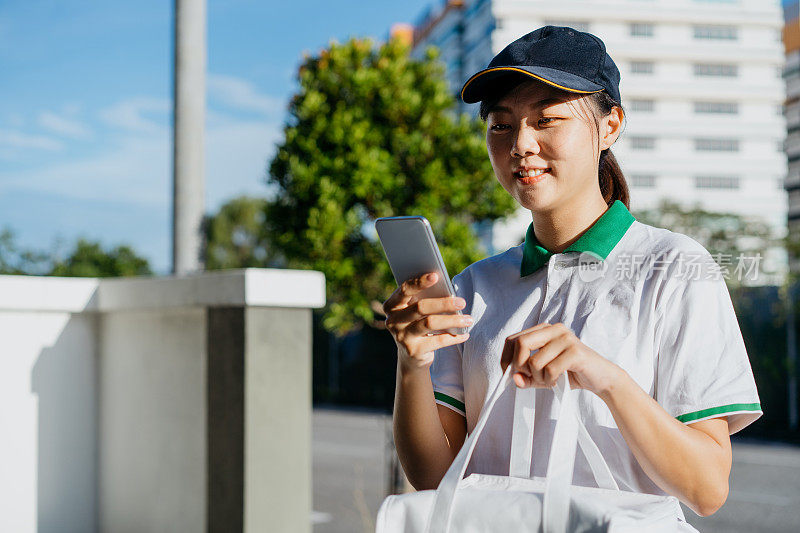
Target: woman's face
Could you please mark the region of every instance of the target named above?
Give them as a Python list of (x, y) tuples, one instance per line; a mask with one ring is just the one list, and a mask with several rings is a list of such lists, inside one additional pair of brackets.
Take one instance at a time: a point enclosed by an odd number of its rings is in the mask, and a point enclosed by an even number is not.
[[(564, 92), (535, 80), (518, 86), (498, 102), (489, 112), (487, 119), (487, 147), (495, 175), (505, 189), (524, 207), (532, 211), (546, 212), (599, 193), (598, 172), (599, 151), (605, 148), (604, 134), (608, 132), (608, 116), (600, 120), (600, 136), (590, 110), (592, 104), (587, 97)], [(588, 101), (579, 102), (582, 97)]]

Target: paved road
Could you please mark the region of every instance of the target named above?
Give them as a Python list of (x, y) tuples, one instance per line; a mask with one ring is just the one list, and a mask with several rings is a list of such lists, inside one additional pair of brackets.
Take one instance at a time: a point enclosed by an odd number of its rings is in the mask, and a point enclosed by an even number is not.
[[(323, 409), (315, 409), (313, 417), (313, 520), (315, 533), (345, 533), (374, 532), (376, 514), (389, 484), (390, 437), (391, 421), (389, 416), (371, 413)], [(733, 441), (734, 464), (731, 476), (731, 491), (725, 506), (711, 517), (701, 518), (688, 509), (683, 508), (688, 520), (702, 533), (800, 532), (800, 447), (773, 444)]]

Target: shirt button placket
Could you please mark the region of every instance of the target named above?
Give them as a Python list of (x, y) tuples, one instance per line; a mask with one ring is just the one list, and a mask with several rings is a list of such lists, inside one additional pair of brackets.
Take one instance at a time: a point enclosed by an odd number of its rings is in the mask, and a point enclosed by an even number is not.
[(548, 271), (540, 317), (538, 323), (548, 322), (552, 324), (557, 310), (551, 309), (550, 303), (558, 288), (563, 282), (564, 265), (562, 259), (562, 254), (555, 254), (549, 258), (547, 265)]

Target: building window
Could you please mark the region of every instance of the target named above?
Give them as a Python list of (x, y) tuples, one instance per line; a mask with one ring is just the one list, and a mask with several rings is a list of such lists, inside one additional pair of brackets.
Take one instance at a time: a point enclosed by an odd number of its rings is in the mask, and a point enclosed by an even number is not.
[(697, 114), (729, 114), (734, 115), (739, 113), (739, 106), (737, 102), (700, 101), (694, 101), (694, 112)]
[(738, 66), (734, 64), (718, 64), (696, 63), (694, 66), (694, 76), (713, 77), (738, 77)]
[(738, 176), (695, 176), (695, 188), (702, 189), (727, 189), (731, 190), (740, 188), (740, 180)]
[(630, 23), (630, 35), (633, 37), (653, 37), (654, 33), (654, 25), (647, 23)]
[(630, 99), (630, 109), (634, 112), (642, 112), (651, 113), (655, 111), (655, 101), (650, 99)]
[(648, 61), (634, 61), (630, 63), (630, 72), (634, 74), (654, 74), (654, 62)]
[(636, 150), (655, 150), (655, 137), (637, 136), (630, 136), (630, 143), (631, 149)]
[(738, 29), (736, 26), (722, 25), (694, 25), (694, 39), (725, 40), (738, 40)]
[(656, 188), (656, 176), (651, 174), (632, 174), (631, 177), (631, 186), (639, 188)]
[(569, 27), (579, 31), (585, 32), (589, 32), (590, 25), (588, 21), (579, 21), (557, 20), (545, 20), (544, 23), (546, 25), (559, 26)]
[(710, 138), (695, 138), (695, 151), (718, 151), (735, 152), (740, 150), (740, 144), (738, 139)]

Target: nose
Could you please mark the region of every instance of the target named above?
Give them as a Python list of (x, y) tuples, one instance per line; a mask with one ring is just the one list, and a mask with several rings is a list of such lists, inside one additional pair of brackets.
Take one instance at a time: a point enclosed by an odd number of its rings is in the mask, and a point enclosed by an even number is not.
[(517, 130), (511, 149), (511, 153), (513, 157), (523, 158), (529, 155), (534, 155), (539, 153), (540, 149), (536, 135), (535, 128), (531, 127), (524, 123)]

